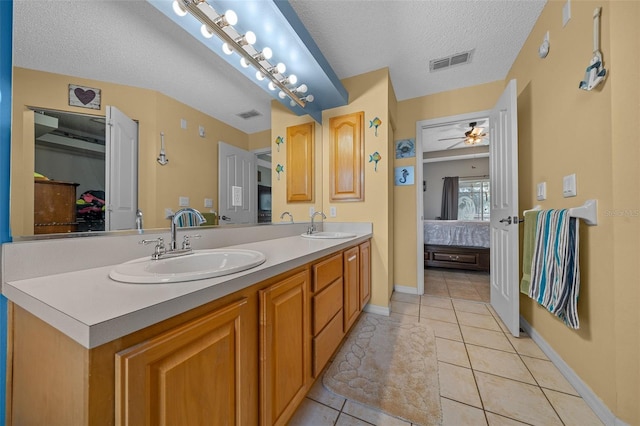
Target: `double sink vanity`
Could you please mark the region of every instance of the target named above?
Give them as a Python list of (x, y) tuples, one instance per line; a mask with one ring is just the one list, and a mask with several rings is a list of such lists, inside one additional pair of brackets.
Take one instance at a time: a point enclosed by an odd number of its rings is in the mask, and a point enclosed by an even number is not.
[(150, 249), (137, 243), (150, 235), (109, 236), (20, 242), (2, 246), (2, 292), (10, 300), (8, 424), (91, 425), (140, 424), (226, 424), (267, 425), (286, 424), (370, 298), (371, 223), (325, 223), (323, 230), (307, 236), (305, 224), (198, 229), (197, 246), (190, 255), (152, 260)]

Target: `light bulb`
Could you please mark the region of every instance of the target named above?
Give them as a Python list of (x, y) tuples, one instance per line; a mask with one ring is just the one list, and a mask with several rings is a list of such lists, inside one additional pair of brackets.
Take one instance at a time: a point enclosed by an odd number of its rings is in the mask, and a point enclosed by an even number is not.
[(256, 78), (260, 81), (264, 80), (265, 76), (259, 71), (256, 71)]
[(257, 40), (255, 33), (254, 33), (251, 31), (247, 31), (244, 36), (244, 40), (250, 45), (253, 45)]
[(182, 4), (177, 0), (174, 0), (172, 5), (174, 13), (181, 17), (186, 16), (187, 12), (184, 8)]
[(306, 102), (313, 102), (314, 100), (314, 96), (311, 94), (307, 95), (307, 96), (303, 98)]
[(287, 78), (289, 84), (295, 85), (296, 84), (298, 80), (296, 75), (292, 74)]
[(287, 96), (284, 91), (281, 90), (278, 94), (279, 98), (281, 99), (285, 99)]
[(307, 85), (305, 84), (301, 84), (295, 91), (298, 93), (306, 93), (308, 89)]
[(278, 73), (282, 74), (286, 71), (286, 67), (284, 63), (281, 62), (276, 65), (276, 70), (277, 68)]
[(201, 34), (206, 38), (210, 38), (213, 36), (213, 32), (211, 32), (207, 26), (203, 24), (201, 27)]
[(262, 56), (267, 60), (271, 59), (271, 58), (273, 54), (272, 50), (268, 47), (265, 47), (262, 51)]
[(247, 68), (251, 65), (250, 64), (243, 56), (240, 60), (240, 63), (243, 68)]
[(223, 52), (228, 55), (230, 55), (233, 53), (233, 49), (227, 44), (229, 43), (223, 43), (222, 48)]
[(233, 26), (237, 24), (238, 20), (237, 14), (232, 10), (227, 10), (224, 15), (224, 19), (228, 24)]
[(295, 107), (297, 105), (295, 101), (293, 100), (290, 101), (290, 106), (293, 107)]
[(276, 86), (271, 80), (268, 84), (268, 88), (273, 91), (277, 90), (276, 89)]

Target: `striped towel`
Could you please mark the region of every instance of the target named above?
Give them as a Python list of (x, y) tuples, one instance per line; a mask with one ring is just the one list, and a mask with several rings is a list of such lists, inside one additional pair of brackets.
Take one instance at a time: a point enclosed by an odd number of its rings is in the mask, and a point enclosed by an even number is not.
[(570, 217), (567, 209), (561, 210), (545, 210), (539, 212), (531, 268), (531, 281), (529, 291), (529, 296), (564, 321), (567, 326), (574, 329), (579, 329), (577, 306), (580, 282), (579, 265), (579, 220)]

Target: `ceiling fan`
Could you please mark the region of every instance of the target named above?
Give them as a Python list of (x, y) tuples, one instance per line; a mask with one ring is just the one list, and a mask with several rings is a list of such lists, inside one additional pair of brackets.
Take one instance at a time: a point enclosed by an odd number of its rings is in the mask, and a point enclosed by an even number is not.
[(488, 134), (482, 131), (485, 129), (481, 127), (476, 127), (478, 123), (476, 122), (470, 122), (469, 124), (470, 130), (466, 131), (463, 136), (451, 138), (447, 138), (439, 139), (439, 141), (452, 140), (461, 140), (445, 149), (452, 149), (458, 145), (463, 143), (467, 145), (475, 145), (481, 143), (484, 137)]

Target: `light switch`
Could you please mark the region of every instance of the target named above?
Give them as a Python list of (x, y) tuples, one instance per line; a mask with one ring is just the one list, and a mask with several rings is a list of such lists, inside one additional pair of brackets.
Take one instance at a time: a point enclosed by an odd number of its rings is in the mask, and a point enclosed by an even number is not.
[(309, 216), (311, 217), (315, 212), (315, 207), (313, 206), (312, 205), (309, 209)]
[(238, 186), (232, 186), (232, 206), (237, 207), (243, 206), (242, 205), (242, 187)]
[(577, 195), (576, 178), (575, 173), (570, 175), (564, 176), (563, 181), (563, 195), (565, 198), (572, 197)]
[(173, 210), (169, 208), (165, 208), (165, 218), (167, 219), (174, 215), (174, 211)]
[(181, 119), (180, 122), (181, 128), (183, 129), (187, 129), (187, 120), (185, 119)]
[(331, 206), (330, 209), (330, 217), (336, 217), (337, 215), (337, 210), (335, 206)]
[(186, 197), (183, 196), (179, 197), (179, 206), (184, 207), (188, 207), (190, 203), (189, 197)]
[(539, 201), (546, 200), (546, 182), (542, 182), (537, 184), (537, 200)]
[(209, 198), (205, 198), (204, 201), (204, 207), (207, 208), (212, 208), (213, 206), (213, 199)]
[(205, 137), (205, 130), (204, 126), (199, 126), (199, 136), (203, 138)]

